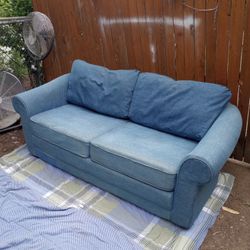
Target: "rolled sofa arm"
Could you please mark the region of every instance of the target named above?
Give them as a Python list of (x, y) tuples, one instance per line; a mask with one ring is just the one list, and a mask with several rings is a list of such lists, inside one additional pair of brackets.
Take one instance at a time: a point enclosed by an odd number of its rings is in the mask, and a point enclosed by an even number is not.
[(217, 176), (219, 172), (233, 151), (236, 145), (240, 135), (242, 124), (242, 120), (241, 115), (237, 107), (229, 103), (224, 110), (216, 120), (206, 134), (191, 153), (185, 158), (181, 165), (179, 173), (179, 178), (184, 179), (202, 184), (207, 183)]
[(206, 134), (189, 155), (181, 162), (179, 173), (178, 173), (175, 187), (173, 205), (171, 215), (171, 220), (175, 223), (185, 228), (189, 228), (197, 217), (213, 191), (217, 183), (219, 172), (234, 149), (239, 137), (242, 125), (242, 119), (239, 111), (233, 104), (228, 104), (224, 110), (216, 120)]
[(68, 85), (68, 80), (69, 74), (65, 74), (55, 79), (48, 83), (41, 86), (19, 94), (14, 97), (12, 101), (14, 107), (16, 111), (20, 114), (22, 118), (28, 118), (38, 113), (46, 111), (57, 107), (66, 104), (66, 96)]

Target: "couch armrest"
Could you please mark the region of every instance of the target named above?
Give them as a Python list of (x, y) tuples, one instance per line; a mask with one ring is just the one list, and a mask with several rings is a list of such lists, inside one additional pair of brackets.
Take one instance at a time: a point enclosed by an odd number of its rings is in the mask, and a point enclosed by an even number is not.
[(66, 95), (68, 86), (68, 80), (69, 74), (65, 74), (55, 79), (48, 83), (41, 86), (19, 94), (14, 97), (12, 101), (14, 107), (16, 111), (20, 114), (22, 118), (24, 117), (28, 118), (38, 113), (46, 111), (57, 107), (63, 105), (67, 103), (66, 99)]
[(242, 124), (242, 120), (241, 115), (237, 107), (229, 103), (227, 106), (214, 123), (206, 134), (191, 153), (185, 158), (181, 165), (178, 178), (184, 179), (202, 184), (208, 183), (210, 181), (215, 177), (216, 177), (230, 155), (233, 151), (237, 143), (238, 139), (240, 135)]
[(228, 105), (216, 120), (206, 134), (193, 150), (183, 161), (180, 166), (180, 169), (177, 177), (172, 211), (170, 216), (172, 221), (179, 225), (188, 228), (192, 225), (195, 220), (216, 186), (219, 172), (232, 152), (238, 140), (242, 125), (242, 119), (239, 110), (231, 104)]

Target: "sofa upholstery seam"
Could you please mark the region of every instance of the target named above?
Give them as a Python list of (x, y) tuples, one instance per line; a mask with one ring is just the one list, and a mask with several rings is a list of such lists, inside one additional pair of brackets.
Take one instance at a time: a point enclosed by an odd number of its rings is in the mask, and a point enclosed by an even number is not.
[(73, 136), (66, 133), (59, 132), (52, 128), (50, 128), (50, 127), (43, 124), (37, 122), (33, 120), (32, 119), (33, 115), (30, 120), (32, 120), (30, 121), (41, 127), (49, 129), (56, 133), (62, 134), (68, 137), (72, 138), (77, 141), (81, 143), (85, 143), (88, 144), (91, 142), (82, 141), (77, 138), (76, 138)]
[(100, 148), (102, 147), (98, 145), (91, 142), (90, 141), (90, 145), (91, 145), (108, 153), (114, 154), (114, 155), (127, 159), (125, 160), (129, 160), (135, 163), (142, 165), (146, 167), (151, 168), (158, 172), (160, 173), (158, 174), (162, 174), (163, 171), (165, 173), (172, 176), (176, 176), (178, 174), (171, 174), (166, 172), (162, 170), (156, 169), (158, 168), (153, 168), (150, 166), (146, 164), (142, 163), (140, 163), (140, 162), (133, 159), (130, 159), (126, 156), (124, 156), (111, 150), (109, 150), (106, 148)]
[(53, 145), (54, 146), (56, 146), (61, 149), (73, 154), (74, 155), (80, 157), (84, 159), (88, 159), (89, 157), (90, 156), (85, 156), (77, 154), (73, 152), (68, 149), (66, 149), (62, 147), (61, 146), (54, 143), (52, 143), (46, 139), (42, 138), (41, 137), (36, 135), (37, 134), (32, 134), (32, 137), (37, 137), (37, 138), (46, 142)]
[[(81, 171), (81, 169), (65, 162), (61, 160), (54, 157), (55, 156), (47, 155), (49, 154), (42, 152), (51, 158), (55, 159), (53, 160), (64, 162), (62, 163), (67, 164), (76, 169), (80, 171)], [(168, 209), (169, 213), (172, 209), (173, 207), (173, 198), (174, 190), (172, 191), (167, 191), (169, 192), (162, 190), (160, 190), (160, 191), (168, 193), (171, 193), (171, 204), (170, 209)], [(145, 200), (146, 201), (153, 203), (153, 202), (147, 199), (143, 198), (144, 197), (131, 193), (134, 195), (139, 197)], [(98, 179), (100, 179), (102, 182), (103, 180), (90, 173), (87, 171), (89, 175), (91, 175)], [(129, 176), (125, 175), (126, 177), (134, 180), (139, 182), (139, 181)], [(117, 173), (121, 175), (124, 175), (120, 173), (111, 169), (107, 169), (109, 170)], [(39, 146), (36, 146), (37, 149), (42, 151)], [(158, 204), (156, 205), (160, 207), (163, 209), (166, 209), (164, 208)], [(97, 164), (99, 165), (103, 168), (107, 168), (103, 166), (101, 166), (103, 165)], [(120, 189), (121, 188), (115, 185), (116, 187)], [(85, 158), (83, 159), (88, 159), (92, 160), (89, 158)], [(126, 192), (132, 193), (131, 192), (130, 192), (126, 190)], [(156, 188), (152, 186), (151, 186), (149, 187)], [(109, 183), (110, 185), (112, 184), (110, 183)], [(145, 185), (147, 185), (146, 183)]]

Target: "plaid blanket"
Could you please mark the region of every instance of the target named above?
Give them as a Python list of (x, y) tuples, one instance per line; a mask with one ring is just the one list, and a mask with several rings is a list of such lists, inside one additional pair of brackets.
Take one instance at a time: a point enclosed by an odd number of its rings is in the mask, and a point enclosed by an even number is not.
[(121, 233), (133, 243), (133, 247), (127, 245), (127, 249), (198, 249), (201, 245), (209, 229), (214, 223), (219, 212), (229, 195), (233, 185), (234, 177), (226, 173), (221, 173), (216, 188), (192, 227), (188, 230), (184, 230), (137, 207), (68, 174), (52, 166), (37, 158), (31, 156), (26, 146), (22, 146), (8, 155), (3, 156), (0, 160), (0, 168), (17, 182), (21, 183), (41, 197), (49, 204), (61, 208), (72, 208), (77, 210), (84, 211), (85, 215), (78, 218), (82, 224), (83, 230), (89, 216), (96, 218), (95, 223), (99, 224), (100, 228), (106, 225), (114, 231)]

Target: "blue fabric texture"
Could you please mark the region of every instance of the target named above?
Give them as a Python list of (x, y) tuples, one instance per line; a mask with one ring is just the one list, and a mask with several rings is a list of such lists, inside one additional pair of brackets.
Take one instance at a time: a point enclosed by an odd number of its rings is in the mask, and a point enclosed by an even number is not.
[(195, 142), (158, 131), (132, 123), (127, 123), (101, 136), (100, 136), (91, 141), (90, 155), (92, 160), (117, 172), (121, 173), (157, 188), (167, 191), (171, 191), (174, 189), (176, 177), (181, 163), (188, 154), (195, 148), (196, 144)]
[(135, 84), (139, 75), (139, 71), (135, 70), (110, 70), (104, 67), (93, 65), (80, 60), (74, 61), (69, 79), (69, 86), (67, 95), (67, 99), (70, 103), (89, 108), (101, 113), (120, 118), (127, 118)]
[(77, 250), (81, 249), (92, 250), (97, 249), (108, 250), (113, 249), (126, 250), (128, 249), (141, 250), (142, 248), (117, 228), (89, 212), (88, 210), (71, 207), (63, 207), (55, 206), (44, 199), (36, 192), (22, 183), (17, 182), (0, 170), (1, 189), (0, 190), (0, 202), (1, 206), (0, 213), (0, 249), (37, 250), (56, 250), (60, 249), (71, 250)]
[(59, 77), (55, 79), (48, 83), (36, 88), (21, 93), (13, 97), (13, 103), (15, 110), (23, 116), (24, 114), (28, 118), (36, 114), (58, 107), (67, 104), (66, 96), (68, 87), (69, 73)]
[(89, 153), (90, 141), (96, 137), (101, 135), (127, 122), (123, 120), (103, 115), (102, 115), (87, 109), (70, 104), (68, 104), (60, 107), (43, 112), (31, 117), (31, 126), (33, 134), (51, 143), (68, 150), (73, 153), (79, 155), (83, 157), (89, 157)]
[(206, 133), (210, 127), (229, 101), (231, 97), (231, 92), (226, 87), (214, 84), (203, 83), (191, 81), (174, 81), (167, 77), (149, 73), (141, 73), (137, 82), (133, 96), (129, 114), (129, 118), (134, 122), (149, 127), (169, 133), (199, 141)]
[(231, 155), (240, 135), (242, 124), (242, 120), (241, 115), (238, 109), (232, 104), (228, 104), (221, 114), (216, 120), (211, 127), (207, 133), (194, 149), (194, 150), (189, 153), (184, 160), (181, 165), (180, 176), (186, 180), (194, 181), (201, 184), (204, 184), (212, 180), (213, 178), (218, 176), (220, 170), (223, 166), (230, 155)]
[(193, 224), (195, 219), (196, 219), (205, 203), (213, 192), (215, 186), (217, 181), (217, 176), (205, 185), (201, 185), (195, 182), (186, 181), (186, 180), (179, 179), (174, 193), (174, 198), (173, 207), (171, 211), (171, 221), (178, 225), (180, 225), (184, 228), (190, 228)]
[(24, 133), (25, 140), (31, 152), (33, 148), (32, 143), (32, 137), (31, 139), (32, 131), (30, 121), (30, 117), (39, 113), (67, 104), (66, 96), (68, 87), (68, 82), (69, 74), (65, 74), (55, 79), (48, 83), (36, 88), (21, 93), (13, 97), (12, 101), (14, 109), (19, 113), (21, 117), (21, 121)]
[[(45, 85), (17, 95), (13, 100), (14, 108), (21, 116), (26, 141), (30, 152), (51, 164), (139, 206), (156, 215), (169, 220), (182, 227), (189, 228), (197, 216), (215, 186), (219, 172), (236, 145), (242, 125), (241, 115), (236, 107), (230, 104), (222, 106), (222, 102), (227, 103), (231, 93), (225, 88), (220, 86), (197, 83), (177, 83), (169, 78), (149, 74), (142, 74), (136, 86), (130, 110), (130, 119), (147, 126), (162, 130), (169, 127), (162, 127), (166, 122), (170, 123), (177, 132), (185, 133), (178, 137), (171, 134), (172, 130), (168, 133), (164, 133), (135, 124), (131, 122), (104, 116), (82, 108), (67, 104), (67, 94), (69, 82), (69, 75), (64, 75)], [(208, 131), (201, 133), (200, 129), (206, 119), (211, 123), (208, 127)], [(186, 133), (193, 134), (198, 142), (180, 137), (188, 137)], [(187, 131), (186, 123), (195, 127)], [(85, 142), (89, 145), (88, 152)], [(223, 108), (220, 113), (218, 107)], [(183, 119), (181, 119), (181, 112), (183, 112)], [(158, 78), (156, 82), (151, 79)], [(207, 112), (212, 117), (207, 117)], [(195, 124), (192, 119), (197, 119)], [(193, 117), (189, 121), (187, 117)], [(189, 100), (184, 101), (188, 96)], [(166, 100), (163, 94), (167, 96)], [(173, 110), (173, 114), (169, 111)]]
[[(187, 156), (181, 164), (176, 184), (173, 208), (171, 215), (172, 219), (176, 224), (181, 223), (183, 227), (190, 227), (199, 213), (205, 201), (211, 194), (216, 183), (219, 172), (232, 152), (237, 142), (240, 135), (242, 123), (241, 115), (238, 109), (233, 104), (228, 104), (221, 114), (216, 120), (205, 136)], [(181, 209), (181, 207), (185, 207), (185, 209)]]
[[(138, 198), (138, 200), (146, 201), (150, 204), (154, 204), (159, 207), (161, 211), (165, 209), (167, 211), (171, 210), (173, 202), (173, 192), (166, 192), (152, 187), (129, 177), (107, 168), (92, 161), (88, 158), (83, 158), (76, 155), (70, 152), (60, 148), (37, 137), (33, 136), (33, 140), (35, 145), (34, 151), (34, 155), (39, 157), (65, 171), (74, 175), (73, 169), (78, 169), (77, 173), (82, 172), (82, 174), (76, 177), (82, 178), (84, 180), (98, 186), (98, 183), (92, 182), (92, 179), (98, 179), (102, 182), (106, 182), (109, 188), (105, 190), (125, 199), (130, 197), (128, 194)], [(123, 197), (122, 191), (119, 190), (124, 190), (127, 197)], [(137, 205), (136, 198), (132, 201)], [(113, 189), (117, 191), (114, 193)], [(52, 161), (49, 159), (55, 159)], [(164, 213), (168, 215), (168, 212)], [(100, 186), (98, 187), (105, 188)]]

